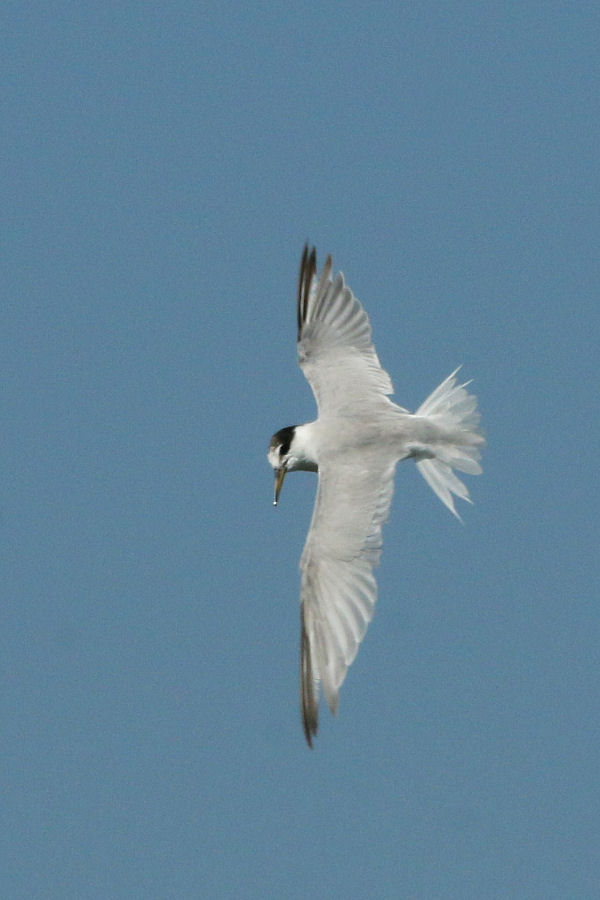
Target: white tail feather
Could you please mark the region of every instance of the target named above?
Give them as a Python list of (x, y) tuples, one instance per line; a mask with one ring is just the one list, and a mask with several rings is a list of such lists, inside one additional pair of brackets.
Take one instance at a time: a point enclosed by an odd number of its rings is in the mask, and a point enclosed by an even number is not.
[(455, 508), (453, 495), (471, 503), (468, 490), (452, 469), (471, 474), (480, 474), (482, 470), (479, 464), (480, 450), (485, 441), (478, 428), (480, 417), (477, 407), (477, 398), (465, 389), (470, 382), (458, 384), (456, 378), (458, 368), (437, 387), (416, 412), (415, 417), (423, 418), (423, 441), (411, 448), (411, 455), (416, 458), (418, 467), (423, 477), (437, 495), (453, 514), (460, 518)]

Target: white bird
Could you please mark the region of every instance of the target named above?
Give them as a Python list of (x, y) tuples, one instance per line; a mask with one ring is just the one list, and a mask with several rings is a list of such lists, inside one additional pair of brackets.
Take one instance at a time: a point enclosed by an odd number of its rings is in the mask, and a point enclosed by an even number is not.
[(479, 475), (480, 448), (486, 443), (478, 429), (477, 401), (456, 378), (458, 369), (444, 380), (413, 415), (387, 398), (394, 391), (388, 373), (382, 368), (372, 342), (368, 315), (345, 283), (342, 272), (333, 279), (330, 255), (317, 279), (316, 252), (305, 246), (300, 266), (297, 305), (299, 363), (316, 397), (319, 418), (311, 423), (283, 428), (270, 441), (268, 459), (275, 472), (274, 506), (278, 502), (285, 475), (292, 470), (318, 471), (318, 487), (314, 510), (301, 561), (301, 651), (300, 674), (302, 723), (309, 747), (318, 730), (319, 685), (333, 714), (337, 712), (339, 691), (373, 615), (377, 588), (372, 568), (379, 563), (382, 547), (382, 526), (388, 515), (393, 493), (395, 465), (401, 460), (412, 458), (429, 485), (455, 516), (454, 495), (470, 502), (468, 490), (452, 469)]

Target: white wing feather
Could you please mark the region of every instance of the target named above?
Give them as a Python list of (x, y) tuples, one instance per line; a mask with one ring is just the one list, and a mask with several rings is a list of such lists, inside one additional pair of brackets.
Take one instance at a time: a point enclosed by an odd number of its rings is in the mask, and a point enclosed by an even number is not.
[(373, 453), (366, 460), (363, 452), (359, 460), (348, 459), (320, 467), (318, 491), (312, 520), (300, 564), (302, 575), (301, 597), (303, 612), (302, 706), (307, 739), (316, 732), (319, 683), (333, 714), (337, 709), (339, 691), (372, 617), (377, 595), (377, 586), (372, 569), (379, 561), (382, 548), (382, 526), (388, 515), (393, 493), (395, 460), (384, 461)]
[(381, 402), (390, 405), (386, 395), (393, 393), (393, 386), (389, 375), (382, 367), (372, 342), (370, 322), (364, 309), (345, 282), (341, 271), (333, 281), (331, 258), (327, 259), (319, 279), (315, 278), (314, 268), (310, 268), (312, 257), (304, 256), (299, 292), (298, 351), (299, 363), (315, 395), (320, 416), (334, 415), (339, 416), (356, 414), (366, 409), (373, 412)]

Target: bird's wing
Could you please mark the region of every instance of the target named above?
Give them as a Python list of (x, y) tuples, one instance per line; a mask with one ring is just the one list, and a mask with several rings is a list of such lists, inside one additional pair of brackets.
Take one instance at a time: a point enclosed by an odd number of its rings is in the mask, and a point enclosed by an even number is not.
[(372, 569), (379, 562), (382, 546), (382, 526), (387, 517), (393, 493), (395, 460), (376, 451), (361, 450), (329, 464), (325, 461), (319, 465), (319, 483), (313, 516), (301, 560), (301, 699), (303, 726), (309, 746), (317, 730), (319, 685), (321, 684), (330, 709), (336, 713), (339, 689), (356, 654), (373, 614), (378, 589)]
[(371, 338), (371, 328), (366, 312), (345, 283), (342, 272), (332, 279), (332, 260), (328, 257), (318, 279), (316, 272), (316, 251), (305, 246), (300, 266), (297, 305), (299, 363), (316, 397), (320, 416), (354, 414), (364, 410), (372, 411), (377, 402), (390, 403), (386, 395), (393, 393), (391, 379), (380, 363)]

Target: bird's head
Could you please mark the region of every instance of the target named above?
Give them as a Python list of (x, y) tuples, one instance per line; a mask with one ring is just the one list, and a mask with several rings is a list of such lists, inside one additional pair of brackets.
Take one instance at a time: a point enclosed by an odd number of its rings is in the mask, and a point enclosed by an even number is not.
[(296, 426), (288, 426), (275, 433), (271, 439), (268, 452), (268, 460), (274, 470), (275, 477), (273, 506), (277, 506), (279, 497), (285, 476), (286, 472), (294, 469), (297, 461), (292, 452), (292, 447)]
[(305, 425), (288, 426), (279, 430), (271, 439), (268, 454), (268, 459), (275, 472), (275, 482), (274, 505), (277, 505), (286, 472), (290, 471), (299, 470), (318, 472), (318, 468), (313, 430), (314, 423), (304, 424)]

